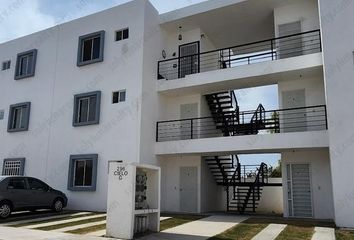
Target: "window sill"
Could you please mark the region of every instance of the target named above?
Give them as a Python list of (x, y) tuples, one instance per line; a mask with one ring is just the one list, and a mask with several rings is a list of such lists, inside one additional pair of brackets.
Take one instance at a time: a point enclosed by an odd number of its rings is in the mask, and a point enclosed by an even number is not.
[(99, 58), (94, 60), (84, 61), (79, 61), (77, 62), (77, 66), (79, 67), (92, 64), (96, 63), (103, 62), (103, 57), (101, 57)]
[(13, 78), (16, 80), (20, 80), (26, 78), (34, 77), (35, 76), (34, 72), (33, 74), (31, 74), (16, 76)]
[(68, 190), (72, 191), (83, 192), (92, 192), (96, 191), (96, 187), (95, 186), (85, 187), (74, 186), (70, 186), (69, 185)]
[(19, 129), (7, 129), (7, 132), (11, 133), (14, 132), (21, 132), (28, 131), (28, 128), (23, 128)]
[(73, 126), (74, 127), (80, 127), (84, 126), (97, 125), (99, 124), (99, 120), (96, 120), (94, 121), (82, 123), (75, 123), (74, 121)]

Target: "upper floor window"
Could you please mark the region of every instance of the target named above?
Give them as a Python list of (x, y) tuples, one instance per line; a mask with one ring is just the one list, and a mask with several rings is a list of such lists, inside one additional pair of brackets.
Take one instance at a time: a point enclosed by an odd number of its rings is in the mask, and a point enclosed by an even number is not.
[(8, 61), (4, 61), (2, 64), (2, 71), (4, 71), (8, 69), (10, 69), (11, 63), (11, 62), (9, 59)]
[(95, 91), (97, 92), (92, 92), (88, 93), (80, 94), (74, 96), (74, 109), (73, 126), (81, 126), (88, 125), (97, 124), (99, 123), (100, 113), (100, 104), (101, 92), (99, 91)]
[(37, 54), (37, 51), (38, 50), (34, 49), (29, 51), (18, 54), (17, 57), (15, 73), (15, 80), (18, 80), (24, 78), (31, 77), (35, 75), (35, 71)]
[(78, 54), (77, 66), (81, 66), (98, 62), (102, 62), (103, 61), (104, 51), (104, 39), (105, 33), (104, 31), (100, 31), (83, 36), (79, 37)]
[(2, 175), (5, 176), (20, 176), (24, 175), (24, 172), (25, 158), (14, 158), (12, 159), (5, 159), (3, 163)]
[(113, 92), (112, 101), (112, 103), (115, 104), (121, 102), (125, 102), (126, 98), (126, 90), (119, 90), (121, 91)]
[(12, 132), (27, 131), (29, 126), (29, 122), (30, 112), (31, 103), (29, 102), (25, 102), (27, 103), (22, 103), (11, 105), (9, 110), (8, 131), (8, 132)]
[(89, 154), (87, 155), (71, 155), (70, 158), (69, 170), (68, 179), (68, 189), (74, 191), (96, 191), (97, 168), (98, 154)]
[(116, 31), (116, 36), (115, 40), (118, 41), (125, 40), (123, 39), (128, 39), (129, 37), (129, 28), (125, 28), (127, 29), (122, 29), (118, 31)]

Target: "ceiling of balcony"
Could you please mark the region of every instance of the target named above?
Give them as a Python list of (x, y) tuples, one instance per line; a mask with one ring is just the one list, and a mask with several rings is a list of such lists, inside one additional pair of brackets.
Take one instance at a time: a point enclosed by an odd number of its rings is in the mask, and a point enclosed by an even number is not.
[[(274, 37), (274, 17), (273, 12), (274, 8), (288, 4), (294, 0), (217, 0), (218, 2), (212, 0), (187, 8), (178, 10), (161, 15), (161, 26), (168, 32), (188, 31), (199, 27), (212, 41), (216, 48), (221, 48), (256, 41), (272, 38)], [(182, 30), (178, 29), (182, 26)]]

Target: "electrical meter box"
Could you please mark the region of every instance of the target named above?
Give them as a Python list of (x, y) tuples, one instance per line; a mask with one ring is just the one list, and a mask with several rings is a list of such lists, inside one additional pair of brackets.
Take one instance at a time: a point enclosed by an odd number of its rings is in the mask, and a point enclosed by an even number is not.
[(107, 208), (107, 224), (106, 235), (109, 237), (124, 239), (132, 239), (137, 235), (147, 232), (159, 232), (160, 224), (160, 191), (161, 171), (159, 167), (139, 164), (126, 164), (113, 161), (109, 163), (109, 168)]

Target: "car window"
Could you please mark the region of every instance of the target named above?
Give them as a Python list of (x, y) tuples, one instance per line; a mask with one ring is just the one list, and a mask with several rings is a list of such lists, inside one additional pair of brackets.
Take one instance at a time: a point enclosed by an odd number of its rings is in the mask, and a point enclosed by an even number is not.
[(46, 191), (48, 190), (48, 186), (46, 184), (39, 180), (32, 178), (28, 178), (29, 187), (31, 190)]
[(9, 180), (8, 187), (14, 189), (26, 189), (26, 186), (25, 179), (21, 178), (14, 178)]

